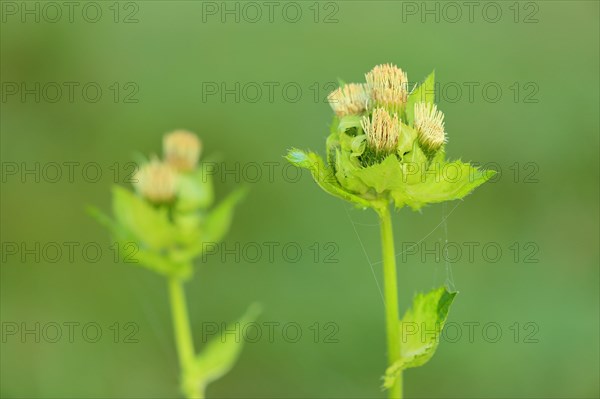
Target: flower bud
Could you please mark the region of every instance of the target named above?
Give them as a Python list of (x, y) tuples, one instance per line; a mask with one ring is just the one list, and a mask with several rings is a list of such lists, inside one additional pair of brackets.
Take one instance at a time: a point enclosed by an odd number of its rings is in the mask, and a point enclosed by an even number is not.
[(414, 111), (414, 126), (418, 132), (418, 136), (420, 143), (430, 150), (436, 151), (446, 142), (446, 136), (444, 130), (444, 116), (442, 112), (437, 109), (436, 105), (431, 103), (420, 102), (415, 104)]
[(137, 192), (153, 203), (166, 203), (172, 201), (175, 196), (177, 185), (177, 174), (175, 170), (170, 164), (153, 159), (148, 164), (142, 165), (135, 175), (134, 180), (134, 186)]
[(395, 151), (398, 141), (400, 130), (400, 123), (397, 114), (390, 116), (387, 110), (380, 108), (375, 108), (370, 119), (368, 116), (362, 117), (361, 124), (367, 138), (367, 145), (378, 154), (388, 154)]
[(363, 84), (350, 83), (336, 89), (328, 95), (328, 102), (338, 117), (342, 117), (348, 115), (356, 115), (361, 113), (367, 109), (368, 96)]
[(176, 169), (179, 171), (185, 172), (193, 170), (197, 165), (200, 155), (202, 147), (201, 142), (195, 134), (184, 130), (177, 130), (164, 136), (163, 141), (163, 148), (165, 160)]
[(391, 64), (376, 65), (370, 72), (365, 75), (370, 96), (373, 100), (376, 106), (382, 106), (394, 111), (398, 112), (401, 106), (406, 103), (408, 94), (408, 79), (406, 73), (396, 66)]

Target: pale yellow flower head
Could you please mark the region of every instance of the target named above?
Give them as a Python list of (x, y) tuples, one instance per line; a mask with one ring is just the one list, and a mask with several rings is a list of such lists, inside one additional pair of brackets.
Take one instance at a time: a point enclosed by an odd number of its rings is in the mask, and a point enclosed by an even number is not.
[(163, 139), (163, 148), (165, 160), (176, 169), (179, 171), (185, 172), (190, 171), (196, 168), (202, 149), (202, 144), (199, 138), (194, 133), (183, 130), (178, 130), (165, 135)]
[(439, 149), (446, 141), (446, 135), (444, 129), (444, 116), (442, 112), (437, 109), (436, 105), (431, 103), (420, 102), (415, 104), (414, 111), (414, 125), (418, 133), (419, 139), (422, 144), (428, 148), (435, 151)]
[(395, 151), (397, 145), (400, 132), (400, 123), (397, 114), (390, 116), (389, 112), (382, 108), (375, 108), (370, 119), (368, 116), (362, 117), (361, 124), (367, 138), (367, 143), (370, 148), (374, 149), (376, 153), (390, 153)]
[(386, 107), (398, 111), (401, 106), (406, 103), (408, 94), (408, 81), (407, 74), (395, 65), (389, 64), (376, 65), (370, 72), (365, 75), (370, 96), (376, 105)]
[(134, 176), (134, 181), (133, 185), (138, 193), (151, 202), (156, 203), (166, 203), (172, 201), (175, 197), (177, 186), (177, 171), (168, 163), (153, 159), (148, 163), (141, 166)]
[(364, 84), (350, 83), (336, 89), (328, 95), (328, 102), (338, 117), (342, 117), (348, 115), (356, 115), (362, 113), (367, 108), (368, 96)]

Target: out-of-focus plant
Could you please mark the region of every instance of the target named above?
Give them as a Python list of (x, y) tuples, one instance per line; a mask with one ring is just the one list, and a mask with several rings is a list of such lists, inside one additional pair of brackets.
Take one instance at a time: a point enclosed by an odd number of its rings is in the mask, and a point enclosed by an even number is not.
[[(133, 179), (134, 191), (115, 185), (112, 190), (112, 208), (114, 219), (93, 208), (88, 210), (102, 225), (106, 226), (122, 248), (136, 247), (131, 251), (120, 251), (128, 260), (162, 275), (167, 278), (175, 338), (181, 370), (181, 390), (187, 398), (203, 398), (207, 385), (227, 373), (233, 366), (242, 348), (243, 340), (226, 339), (227, 335), (210, 340), (199, 355), (195, 351), (188, 313), (183, 283), (193, 275), (193, 261), (203, 253), (204, 243), (214, 243), (221, 240), (231, 225), (234, 208), (245, 195), (245, 188), (236, 190), (215, 206), (213, 184), (210, 174), (199, 160), (202, 149), (201, 141), (191, 132), (180, 130), (165, 135), (163, 142), (164, 159), (152, 158), (141, 165)], [(239, 322), (244, 323), (252, 322), (259, 313), (259, 305), (252, 305)]]
[[(393, 64), (377, 65), (366, 75), (366, 83), (343, 84), (329, 95), (328, 100), (335, 113), (326, 143), (327, 163), (317, 153), (291, 149), (286, 158), (299, 167), (308, 169), (319, 186), (326, 192), (349, 202), (362, 209), (372, 208), (380, 218), (383, 263), (388, 355), (388, 367), (383, 379), (390, 398), (402, 398), (402, 373), (405, 369), (423, 365), (433, 356), (450, 306), (456, 294), (443, 287), (416, 296), (411, 307), (399, 321), (396, 263), (390, 209), (390, 203), (397, 209), (407, 206), (417, 211), (427, 204), (460, 199), (494, 176), (494, 171), (483, 171), (461, 161), (447, 161), (445, 155), (446, 135), (444, 125), (444, 116), (435, 104), (433, 72), (422, 83), (409, 90), (407, 74)], [(402, 337), (401, 323), (411, 323), (419, 332)]]

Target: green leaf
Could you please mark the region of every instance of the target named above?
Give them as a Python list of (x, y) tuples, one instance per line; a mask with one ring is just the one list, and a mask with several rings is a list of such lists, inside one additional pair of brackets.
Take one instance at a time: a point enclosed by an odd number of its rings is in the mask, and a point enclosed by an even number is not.
[(444, 286), (425, 294), (416, 294), (412, 306), (405, 314), (399, 324), (402, 340), (400, 347), (400, 359), (388, 368), (384, 380), (384, 387), (389, 388), (393, 385), (401, 371), (410, 368), (421, 366), (431, 359), (437, 348), (442, 330), (448, 315), (449, 308), (458, 292), (449, 292)]
[[(243, 347), (244, 337), (239, 337), (234, 334), (223, 334), (210, 340), (196, 359), (196, 368), (192, 379), (195, 383), (200, 385), (202, 390), (210, 383), (222, 377), (232, 369), (240, 354)], [(234, 324), (228, 324), (227, 330), (234, 330), (243, 331), (246, 324), (254, 322), (262, 311), (260, 305), (256, 304), (252, 304), (244, 315)]]
[(364, 194), (369, 190), (369, 187), (362, 182), (355, 174), (361, 167), (357, 158), (350, 152), (337, 149), (336, 152), (335, 162), (336, 170), (335, 175), (340, 185), (345, 189), (353, 193)]
[(125, 263), (147, 268), (161, 274), (170, 276), (176, 275), (182, 278), (187, 278), (191, 273), (191, 265), (188, 263), (176, 262), (168, 257), (166, 251), (156, 251), (149, 249), (143, 249), (129, 231), (95, 207), (87, 207), (87, 212), (102, 225), (106, 227), (114, 237), (118, 246), (118, 253)]
[(364, 184), (374, 189), (379, 194), (384, 193), (385, 191), (402, 188), (403, 182), (402, 168), (395, 154), (387, 156), (382, 162), (370, 166), (355, 170), (354, 175), (361, 179)]
[(235, 206), (246, 196), (248, 191), (246, 187), (241, 187), (232, 192), (213, 209), (208, 215), (204, 221), (204, 242), (208, 242), (215, 243), (221, 241), (230, 228), (233, 217)]
[(407, 99), (406, 109), (407, 121), (410, 126), (414, 126), (414, 105), (419, 102), (434, 103), (435, 99), (435, 70), (430, 74), (429, 74), (423, 83), (415, 88), (409, 95)]
[(286, 159), (293, 164), (299, 167), (307, 169), (310, 171), (315, 181), (323, 190), (332, 195), (350, 202), (362, 208), (373, 207), (373, 204), (369, 201), (349, 192), (342, 188), (336, 179), (333, 170), (325, 165), (320, 156), (312, 152), (307, 153), (298, 149), (290, 149), (287, 155)]
[(419, 209), (424, 205), (430, 203), (436, 203), (453, 200), (460, 199), (471, 193), (474, 189), (481, 185), (493, 177), (496, 172), (492, 170), (480, 170), (467, 163), (459, 161), (452, 162), (434, 162), (429, 166), (429, 170), (421, 175), (421, 181), (415, 184), (408, 184), (402, 188), (404, 190), (391, 194), (397, 203), (405, 203), (415, 210)]
[(206, 171), (204, 167), (199, 170), (188, 174), (181, 174), (178, 178), (177, 200), (176, 207), (178, 211), (187, 212), (193, 211), (199, 209), (206, 209), (212, 204), (214, 197), (212, 182), (210, 175)]
[(408, 153), (410, 154), (414, 149), (414, 147), (417, 141), (417, 134), (416, 130), (409, 126), (401, 122), (401, 128), (397, 148), (397, 152), (400, 157), (405, 161), (405, 154)]
[[(430, 163), (428, 160), (427, 156), (422, 150), (417, 141), (415, 139), (411, 150), (403, 156), (402, 162), (402, 166), (404, 183), (409, 185), (418, 183), (422, 181), (423, 177), (422, 171), (428, 169)], [(442, 162), (444, 158), (441, 158)]]
[(174, 227), (169, 221), (166, 209), (155, 208), (144, 200), (133, 193), (119, 186), (113, 186), (113, 212), (118, 223), (135, 237), (136, 240), (155, 249), (165, 248), (173, 243), (176, 235)]

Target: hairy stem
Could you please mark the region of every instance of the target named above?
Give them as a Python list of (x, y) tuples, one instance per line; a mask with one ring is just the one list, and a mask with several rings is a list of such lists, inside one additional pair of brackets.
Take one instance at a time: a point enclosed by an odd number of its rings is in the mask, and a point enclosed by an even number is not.
[(181, 370), (182, 390), (187, 398), (203, 398), (204, 396), (200, 386), (194, 380), (195, 351), (191, 331), (183, 283), (181, 280), (172, 276), (169, 280), (169, 292), (176, 344)]
[[(400, 334), (398, 304), (397, 273), (391, 216), (388, 206), (378, 209), (380, 221), (383, 261), (384, 287), (387, 338), (388, 358), (388, 365), (391, 366), (400, 358)], [(389, 390), (389, 398), (397, 399), (402, 398), (402, 376), (400, 373), (394, 385)]]

